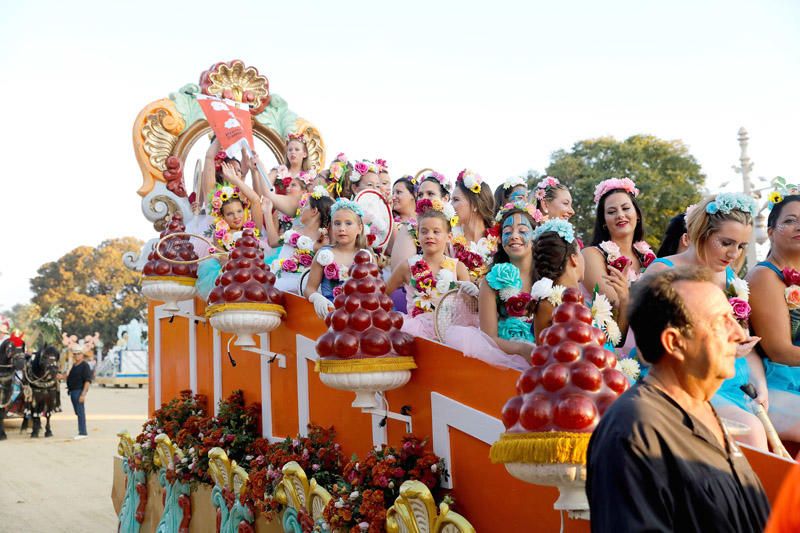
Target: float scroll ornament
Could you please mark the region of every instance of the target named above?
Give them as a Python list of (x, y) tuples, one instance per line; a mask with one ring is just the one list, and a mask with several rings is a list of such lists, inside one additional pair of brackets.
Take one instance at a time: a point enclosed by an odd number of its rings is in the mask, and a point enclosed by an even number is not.
[(133, 141), (135, 154), (142, 173), (143, 183), (137, 192), (141, 196), (146, 196), (154, 187), (157, 182), (167, 182), (163, 172), (167, 169), (166, 162), (174, 147), (180, 133), (185, 127), (185, 123), (172, 100), (166, 99), (160, 99), (146, 106), (138, 115), (133, 125)]

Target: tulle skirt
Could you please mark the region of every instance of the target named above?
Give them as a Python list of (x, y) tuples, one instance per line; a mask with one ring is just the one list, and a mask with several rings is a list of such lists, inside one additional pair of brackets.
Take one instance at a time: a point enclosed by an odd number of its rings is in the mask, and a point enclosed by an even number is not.
[(300, 284), (303, 274), (291, 272), (281, 272), (276, 281), (275, 288), (281, 291), (296, 294), (300, 294)]
[(197, 273), (196, 287), (201, 298), (207, 300), (210, 293), (214, 288), (216, 279), (219, 275), (222, 268), (220, 263), (215, 259), (210, 259), (199, 263)]
[[(796, 366), (789, 366), (773, 362), (768, 359), (764, 359), (766, 380), (769, 389), (776, 389), (795, 394), (800, 396), (800, 367)], [(800, 409), (798, 409), (798, 418), (800, 418)]]
[[(464, 353), (465, 356), (475, 358), (493, 366), (501, 368), (511, 368), (521, 372), (531, 366), (523, 357), (515, 354), (508, 354), (498, 347), (494, 340), (477, 327), (450, 326), (445, 333), (445, 344)], [(531, 351), (535, 346), (531, 344)]]
[(432, 312), (427, 312), (413, 317), (409, 315), (405, 316), (401, 330), (412, 335), (436, 341), (437, 340), (433, 321), (434, 313)]

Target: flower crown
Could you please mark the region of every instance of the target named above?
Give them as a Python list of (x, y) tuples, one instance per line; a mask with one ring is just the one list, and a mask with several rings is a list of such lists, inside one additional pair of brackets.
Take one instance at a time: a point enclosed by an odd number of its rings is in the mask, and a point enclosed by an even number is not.
[(378, 174), (378, 169), (377, 165), (373, 162), (366, 160), (359, 160), (352, 164), (352, 170), (349, 178), (351, 183), (356, 183), (360, 181), (363, 176), (370, 172)]
[(330, 195), (326, 188), (320, 185), (316, 185), (311, 193), (311, 197), (318, 200), (323, 197), (330, 197)]
[(300, 171), (297, 176), (296, 179), (300, 180), (303, 184), (307, 187), (314, 183), (316, 178), (316, 174), (312, 171)]
[(561, 219), (551, 219), (536, 228), (533, 233), (533, 241), (537, 240), (542, 234), (549, 232), (553, 232), (557, 234), (568, 243), (573, 243), (575, 239), (573, 226), (565, 220)]
[(289, 132), (286, 139), (287, 145), (289, 141), (296, 140), (301, 142), (305, 144), (307, 142), (307, 138), (303, 132)]
[(416, 204), (416, 213), (420, 215), (431, 209), (442, 213), (449, 222), (451, 227), (458, 225), (459, 220), (454, 208), (451, 204), (443, 202), (442, 200), (434, 198), (435, 199), (420, 199)]
[(428, 179), (434, 179), (444, 188), (447, 193), (450, 193), (452, 189), (452, 184), (448, 181), (444, 175), (432, 170), (430, 170), (423, 173), (416, 177), (412, 178), (412, 182), (418, 189), (424, 181)]
[(329, 166), (328, 182), (327, 191), (332, 194), (335, 190), (338, 196), (342, 191), (342, 180), (350, 168), (350, 164), (347, 159), (346, 155), (343, 153), (339, 153)]
[(715, 199), (707, 204), (705, 209), (706, 213), (713, 215), (719, 213), (727, 214), (735, 210), (741, 211), (749, 214), (755, 217), (757, 210), (757, 206), (755, 200), (750, 196), (740, 193), (719, 193)]
[(599, 204), (600, 199), (609, 192), (615, 190), (623, 190), (631, 194), (634, 198), (637, 197), (640, 191), (636, 187), (634, 182), (628, 178), (612, 178), (601, 181), (596, 187), (594, 194), (594, 203)]
[(777, 177), (771, 181), (774, 189), (768, 196), (768, 203), (770, 210), (787, 196), (800, 194), (800, 186), (786, 183), (785, 177)]
[(389, 172), (389, 167), (387, 162), (383, 159), (375, 159), (375, 164), (379, 173)]
[(360, 205), (355, 202), (355, 201), (344, 198), (338, 198), (334, 203), (331, 209), (331, 217), (333, 217), (336, 212), (341, 209), (345, 209), (351, 211), (361, 218), (364, 216), (363, 210)]
[(527, 186), (526, 180), (519, 176), (513, 176), (505, 179), (501, 187), (505, 190), (513, 188), (519, 186)]
[(216, 171), (220, 171), (224, 162), (228, 159), (228, 154), (224, 151), (219, 151), (214, 157), (214, 165)]
[(226, 182), (220, 185), (217, 185), (213, 191), (209, 194), (208, 204), (212, 207), (212, 215), (217, 219), (222, 218), (222, 208), (225, 203), (233, 199), (239, 200), (242, 204), (244, 209), (249, 208), (249, 202), (246, 197), (242, 194), (238, 187), (233, 186)]
[(462, 182), (466, 188), (475, 194), (480, 194), (483, 179), (480, 175), (468, 169), (464, 169), (457, 176), (456, 182)]
[(511, 211), (520, 211), (527, 212), (536, 223), (541, 222), (544, 218), (543, 214), (534, 205), (521, 200), (519, 200), (512, 203), (506, 203), (500, 210), (495, 217), (495, 221), (498, 223), (502, 222), (508, 215)]
[(546, 176), (546, 177), (539, 181), (536, 186), (535, 197), (538, 200), (544, 200), (548, 190), (558, 187), (561, 185), (560, 181), (556, 178), (550, 176)]

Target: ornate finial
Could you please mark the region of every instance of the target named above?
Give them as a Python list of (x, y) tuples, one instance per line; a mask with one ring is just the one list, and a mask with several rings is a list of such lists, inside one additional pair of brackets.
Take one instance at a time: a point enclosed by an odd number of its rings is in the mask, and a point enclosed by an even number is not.
[(308, 512), (314, 521), (322, 518), (323, 510), (332, 497), (328, 491), (317, 484), (317, 480), (313, 479), (309, 482), (306, 474), (300, 465), (294, 461), (289, 461), (282, 469), (283, 477), (275, 492), (276, 500), (286, 506), (298, 510), (302, 509)]
[(162, 433), (156, 436), (155, 440), (156, 448), (156, 454), (154, 458), (154, 465), (168, 469), (174, 469), (175, 465), (175, 457), (183, 458), (183, 452), (172, 442), (168, 435)]
[(232, 61), (215, 63), (210, 69), (202, 73), (200, 79), (200, 88), (204, 94), (217, 96), (240, 102), (250, 104), (250, 111), (253, 116), (260, 114), (270, 102), (269, 83), (266, 77), (260, 74), (256, 68), (245, 66), (243, 62), (237, 59)]
[(400, 495), (388, 510), (386, 520), (386, 532), (391, 533), (398, 533), (402, 531), (415, 531), (421, 533), (475, 533), (475, 528), (462, 516), (449, 510), (449, 506), (442, 502), (437, 510), (433, 497), (429, 489), (422, 482), (414, 480), (404, 481), (400, 488)]
[(123, 430), (116, 435), (121, 439), (118, 445), (118, 451), (119, 455), (129, 460), (133, 455), (134, 451), (134, 442), (130, 434), (127, 430)]

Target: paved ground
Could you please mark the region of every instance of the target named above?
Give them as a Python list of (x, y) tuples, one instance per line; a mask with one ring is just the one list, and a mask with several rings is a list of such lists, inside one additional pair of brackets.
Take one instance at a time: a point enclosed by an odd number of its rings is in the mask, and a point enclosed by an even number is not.
[(77, 421), (68, 398), (63, 390), (61, 399), (63, 410), (51, 419), (54, 435), (50, 438), (31, 439), (28, 434), (20, 434), (19, 429), (22, 420), (14, 419), (4, 423), (9, 439), (0, 443), (0, 532), (111, 532), (117, 530), (117, 521), (110, 498), (112, 482), (112, 459), (115, 454), (118, 440), (115, 434), (122, 429), (128, 429), (133, 436), (137, 433), (146, 417), (147, 405), (147, 388), (118, 389), (93, 386), (87, 398), (87, 422), (89, 438), (79, 441), (71, 440), (77, 432)]

